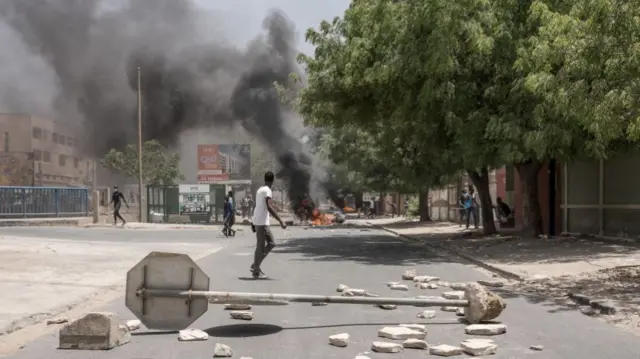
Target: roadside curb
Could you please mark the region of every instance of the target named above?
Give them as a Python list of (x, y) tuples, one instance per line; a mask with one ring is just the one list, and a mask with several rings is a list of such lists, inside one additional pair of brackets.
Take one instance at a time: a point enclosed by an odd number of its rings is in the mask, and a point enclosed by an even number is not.
[(0, 220), (0, 227), (46, 227), (65, 226), (63, 227), (72, 226), (80, 226), (81, 220), (59, 219), (53, 219), (51, 220), (35, 220), (31, 221), (27, 220)]
[(616, 237), (595, 235), (595, 234), (578, 233), (568, 232), (564, 232), (560, 234), (560, 237), (572, 237), (594, 241), (605, 242), (615, 244), (640, 244), (640, 240), (631, 238)]
[(499, 275), (507, 279), (516, 280), (521, 282), (526, 280), (524, 277), (516, 273), (510, 272), (498, 267), (479, 260), (472, 255), (464, 251), (430, 243), (424, 241), (420, 241), (416, 239), (380, 225), (377, 225), (370, 222), (366, 222), (374, 227), (395, 235), (406, 241), (419, 242), (430, 248), (444, 251), (464, 259), (474, 264)]
[(568, 293), (568, 297), (577, 303), (583, 305), (587, 305), (594, 309), (599, 310), (601, 314), (611, 315), (616, 313), (617, 309), (614, 304), (609, 301), (605, 300), (599, 300), (582, 294), (572, 293)]

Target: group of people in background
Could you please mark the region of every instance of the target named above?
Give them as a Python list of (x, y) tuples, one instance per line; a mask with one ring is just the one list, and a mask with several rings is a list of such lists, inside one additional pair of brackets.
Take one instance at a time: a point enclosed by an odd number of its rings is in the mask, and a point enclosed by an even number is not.
[[(476, 192), (473, 186), (469, 185), (468, 190), (462, 190), (459, 200), (460, 210), (460, 227), (464, 222), (466, 225), (466, 229), (469, 229), (472, 216), (475, 229), (478, 229), (478, 215), (479, 203)], [(496, 207), (499, 219), (501, 223), (505, 221), (513, 214), (511, 209), (499, 196), (496, 201), (497, 202)]]

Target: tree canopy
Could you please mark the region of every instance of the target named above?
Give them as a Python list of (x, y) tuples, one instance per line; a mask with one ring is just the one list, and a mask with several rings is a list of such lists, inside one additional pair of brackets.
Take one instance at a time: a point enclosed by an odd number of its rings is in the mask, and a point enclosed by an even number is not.
[[(479, 191), (485, 213), (485, 232), (492, 225), (491, 199), (488, 193), (488, 169), (514, 164), (525, 187), (525, 221), (536, 234), (543, 230), (536, 180), (543, 163), (553, 160), (568, 161), (577, 158), (603, 158), (636, 140), (640, 134), (637, 106), (640, 37), (640, 4), (615, 0), (523, 0), (466, 0), (453, 2), (444, 0), (354, 0), (343, 16), (324, 22), (316, 29), (309, 29), (305, 39), (316, 47), (314, 54), (299, 56), (307, 71), (307, 86), (301, 91), (296, 107), (310, 125), (331, 129), (332, 137), (349, 136), (350, 141), (333, 147), (332, 158), (347, 163), (350, 168), (373, 168), (367, 161), (369, 153), (403, 179), (411, 178), (414, 183), (433, 184), (462, 169), (466, 169)], [(358, 147), (355, 163), (341, 157), (346, 147)]]
[[(178, 180), (184, 179), (179, 170), (179, 162), (180, 158), (178, 153), (171, 153), (158, 140), (151, 140), (143, 143), (142, 156), (142, 172), (143, 182), (148, 185), (173, 185)], [(137, 178), (139, 174), (138, 149), (136, 145), (131, 144), (126, 146), (123, 150), (112, 149), (102, 158), (101, 162), (105, 167), (128, 176)]]

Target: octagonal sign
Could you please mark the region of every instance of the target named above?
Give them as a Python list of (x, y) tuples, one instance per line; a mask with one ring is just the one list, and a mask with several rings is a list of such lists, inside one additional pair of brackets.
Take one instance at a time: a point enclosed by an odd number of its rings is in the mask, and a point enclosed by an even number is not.
[(187, 254), (160, 252), (151, 252), (127, 273), (125, 305), (148, 329), (169, 330), (180, 330), (186, 328), (208, 310), (208, 302), (206, 298), (192, 298), (190, 302), (185, 298), (148, 297), (137, 296), (136, 292), (141, 288), (183, 291), (193, 290), (204, 291), (209, 291), (209, 278), (193, 260)]

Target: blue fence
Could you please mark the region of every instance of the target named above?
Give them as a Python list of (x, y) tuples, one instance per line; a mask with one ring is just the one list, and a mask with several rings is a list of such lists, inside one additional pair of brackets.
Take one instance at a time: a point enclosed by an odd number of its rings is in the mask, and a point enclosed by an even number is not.
[(68, 217), (87, 216), (89, 207), (89, 197), (88, 189), (84, 188), (28, 187), (0, 187), (0, 218), (19, 218)]

